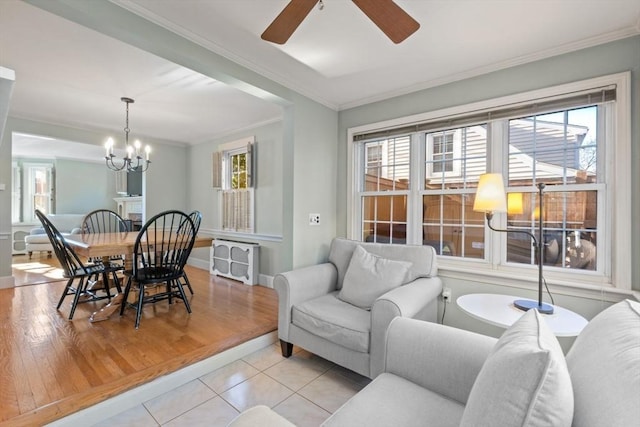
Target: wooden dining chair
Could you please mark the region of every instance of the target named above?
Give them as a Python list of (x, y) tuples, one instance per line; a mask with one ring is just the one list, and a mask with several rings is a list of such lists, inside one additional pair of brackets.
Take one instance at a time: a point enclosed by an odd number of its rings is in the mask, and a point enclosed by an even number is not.
[[(73, 318), (77, 305), (82, 302), (95, 301), (112, 297), (108, 289), (104, 289), (106, 296), (98, 295), (95, 290), (88, 289), (93, 282), (90, 280), (92, 276), (100, 275), (104, 270), (103, 264), (83, 263), (73, 249), (66, 241), (64, 237), (40, 210), (36, 210), (35, 213), (42, 225), (52, 245), (55, 254), (64, 272), (62, 276), (68, 279), (67, 283), (57, 305), (56, 309), (60, 309), (65, 298), (69, 295), (74, 295), (69, 316), (69, 321)], [(73, 286), (75, 281), (77, 281), (77, 285)]]
[[(175, 210), (170, 210), (158, 214), (146, 222), (138, 234), (134, 247), (132, 270), (124, 271), (127, 278), (120, 314), (123, 315), (127, 307), (132, 306), (136, 309), (135, 329), (139, 328), (144, 304), (167, 300), (170, 305), (175, 297), (182, 300), (188, 313), (191, 313), (191, 308), (180, 279), (184, 277), (184, 267), (196, 237), (195, 227), (190, 217), (185, 213)], [(136, 304), (127, 304), (128, 297), (132, 289), (138, 292)]]
[[(84, 217), (81, 229), (83, 234), (127, 232), (129, 231), (127, 223), (120, 215), (113, 211), (105, 209), (98, 209), (89, 213)], [(105, 287), (110, 287), (108, 277), (111, 276), (114, 285), (119, 293), (122, 292), (120, 281), (117, 273), (124, 270), (124, 256), (115, 254), (109, 257), (107, 261), (100, 257), (89, 259), (94, 263), (101, 263), (105, 266), (102, 275), (102, 281)]]
[[(195, 233), (197, 236), (198, 230), (199, 232), (200, 224), (202, 219), (202, 215), (200, 211), (194, 210), (189, 215), (189, 217), (192, 221), (195, 228)], [(189, 281), (188, 276), (184, 270), (183, 272), (182, 279), (184, 279), (185, 284), (188, 288), (192, 296), (194, 293), (193, 289)], [(189, 252), (186, 256), (187, 260), (193, 247), (189, 248)]]

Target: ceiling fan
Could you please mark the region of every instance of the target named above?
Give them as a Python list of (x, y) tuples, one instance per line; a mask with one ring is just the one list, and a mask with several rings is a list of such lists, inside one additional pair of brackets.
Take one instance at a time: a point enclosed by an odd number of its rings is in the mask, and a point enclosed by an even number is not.
[[(411, 17), (392, 0), (352, 0), (361, 11), (365, 14), (397, 45), (419, 29), (420, 24)], [(291, 0), (287, 5), (261, 35), (263, 40), (279, 44), (284, 44), (310, 12), (317, 3), (322, 9), (323, 5), (322, 0)]]

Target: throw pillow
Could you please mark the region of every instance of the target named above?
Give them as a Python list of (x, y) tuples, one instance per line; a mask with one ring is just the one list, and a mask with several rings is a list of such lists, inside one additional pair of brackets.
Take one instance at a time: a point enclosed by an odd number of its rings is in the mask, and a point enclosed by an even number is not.
[(563, 353), (556, 338), (547, 326), (537, 310), (529, 310), (501, 336), (482, 368), (473, 386), (463, 414), (461, 427), (506, 426), (571, 426), (574, 406), (572, 385)]
[(370, 309), (373, 303), (377, 298), (390, 290), (404, 284), (406, 275), (412, 264), (409, 262), (386, 259), (370, 253), (358, 245), (353, 254), (345, 275), (342, 288), (337, 297), (343, 301), (364, 309)]

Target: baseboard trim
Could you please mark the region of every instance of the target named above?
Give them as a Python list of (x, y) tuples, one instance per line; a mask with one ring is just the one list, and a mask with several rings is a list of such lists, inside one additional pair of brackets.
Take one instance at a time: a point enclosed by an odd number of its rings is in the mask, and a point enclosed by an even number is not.
[[(197, 258), (191, 257), (188, 261), (188, 265), (208, 271), (210, 271), (210, 264), (209, 260), (205, 260)], [(259, 285), (273, 289), (273, 281), (274, 277), (269, 275), (263, 274), (259, 274), (258, 279), (258, 283)]]
[(15, 287), (15, 278), (12, 276), (4, 276), (0, 277), (0, 289), (4, 289), (11, 288)]
[(48, 424), (47, 427), (74, 427), (80, 425), (93, 425), (132, 408), (200, 377), (208, 373), (270, 345), (277, 341), (277, 330), (246, 342), (230, 349), (177, 371), (154, 380), (148, 383), (126, 392), (61, 419)]

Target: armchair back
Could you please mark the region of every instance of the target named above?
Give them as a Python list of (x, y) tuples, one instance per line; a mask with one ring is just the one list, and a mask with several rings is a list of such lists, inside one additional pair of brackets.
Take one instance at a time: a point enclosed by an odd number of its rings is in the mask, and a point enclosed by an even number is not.
[(393, 245), (378, 243), (372, 243), (362, 242), (340, 238), (334, 238), (331, 244), (328, 260), (337, 268), (338, 275), (337, 289), (341, 289), (344, 278), (352, 256), (354, 251), (357, 246), (362, 246), (366, 251), (384, 258), (411, 262), (412, 266), (409, 272), (408, 282), (409, 282), (421, 277), (433, 277), (437, 276), (437, 258), (435, 249), (431, 246), (425, 245)]

